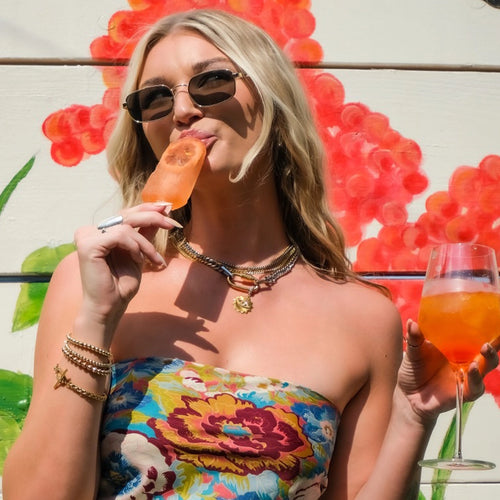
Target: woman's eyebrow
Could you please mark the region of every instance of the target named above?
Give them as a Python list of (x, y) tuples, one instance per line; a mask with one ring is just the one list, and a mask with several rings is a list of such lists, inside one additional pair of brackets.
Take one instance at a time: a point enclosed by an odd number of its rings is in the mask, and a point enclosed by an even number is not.
[(140, 87), (143, 88), (143, 87), (147, 87), (155, 85), (167, 85), (166, 80), (162, 77), (153, 77), (149, 79), (148, 79), (141, 83)]
[(201, 61), (193, 65), (193, 71), (195, 74), (202, 71), (211, 66), (214, 64), (217, 64), (221, 62), (226, 63), (233, 65), (232, 61), (229, 58), (221, 56), (219, 56), (207, 60)]

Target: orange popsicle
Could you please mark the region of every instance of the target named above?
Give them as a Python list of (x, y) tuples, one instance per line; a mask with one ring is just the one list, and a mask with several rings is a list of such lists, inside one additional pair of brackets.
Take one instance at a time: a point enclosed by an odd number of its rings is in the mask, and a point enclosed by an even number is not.
[(142, 198), (144, 202), (172, 202), (172, 209), (180, 208), (186, 204), (191, 194), (206, 156), (206, 148), (204, 143), (199, 139), (187, 136), (169, 144), (162, 156), (157, 166), (148, 179), (142, 191)]

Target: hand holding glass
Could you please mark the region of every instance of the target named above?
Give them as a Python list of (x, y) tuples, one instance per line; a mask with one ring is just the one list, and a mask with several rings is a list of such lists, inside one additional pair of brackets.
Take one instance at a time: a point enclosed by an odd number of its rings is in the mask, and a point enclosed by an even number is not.
[(448, 360), (454, 369), (456, 377), (456, 440), (455, 453), (453, 459), (433, 459), (420, 461), (418, 465), (435, 468), (456, 470), (494, 468), (496, 464), (479, 460), (463, 459), (462, 454), (462, 410), (464, 377), (469, 365), (479, 353), (482, 345), (493, 340), (500, 335), (500, 285), (494, 249), (482, 245), (463, 243), (440, 245), (431, 251), (420, 306), (418, 322), (424, 335)]

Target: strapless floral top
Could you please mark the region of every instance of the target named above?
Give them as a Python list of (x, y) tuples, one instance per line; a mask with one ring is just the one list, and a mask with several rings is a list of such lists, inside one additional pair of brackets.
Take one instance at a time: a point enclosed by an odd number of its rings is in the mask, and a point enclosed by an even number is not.
[(99, 499), (239, 499), (317, 499), (326, 488), (328, 471), (339, 423), (339, 413), (331, 402), (312, 390), (273, 379), (248, 375), (177, 359), (147, 358), (117, 363), (113, 366), (111, 387), (103, 418), (101, 441), (101, 475)]

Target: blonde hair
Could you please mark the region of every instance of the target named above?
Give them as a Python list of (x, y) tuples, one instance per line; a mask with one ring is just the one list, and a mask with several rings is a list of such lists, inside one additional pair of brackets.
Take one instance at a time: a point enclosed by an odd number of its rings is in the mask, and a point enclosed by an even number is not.
[[(321, 275), (341, 281), (352, 279), (358, 280), (345, 253), (345, 243), (341, 228), (333, 218), (327, 203), (324, 182), (325, 154), (301, 83), (291, 62), (266, 32), (251, 23), (222, 11), (206, 9), (197, 9), (165, 17), (156, 23), (139, 42), (130, 61), (128, 77), (123, 88), (124, 97), (136, 89), (147, 56), (156, 43), (175, 30), (195, 31), (204, 37), (226, 55), (251, 81), (261, 101), (263, 123), (260, 135), (246, 156), (240, 170), (233, 181), (238, 182), (246, 173), (258, 155), (266, 154), (270, 158), (285, 226), (290, 240), (297, 244), (305, 261)], [(140, 192), (145, 181), (158, 162), (145, 138), (141, 125), (134, 123), (124, 110), (119, 117), (108, 146), (108, 158), (111, 172), (120, 183), (125, 205), (129, 206), (140, 202)], [(183, 225), (190, 219), (189, 204), (175, 212), (176, 217)]]

